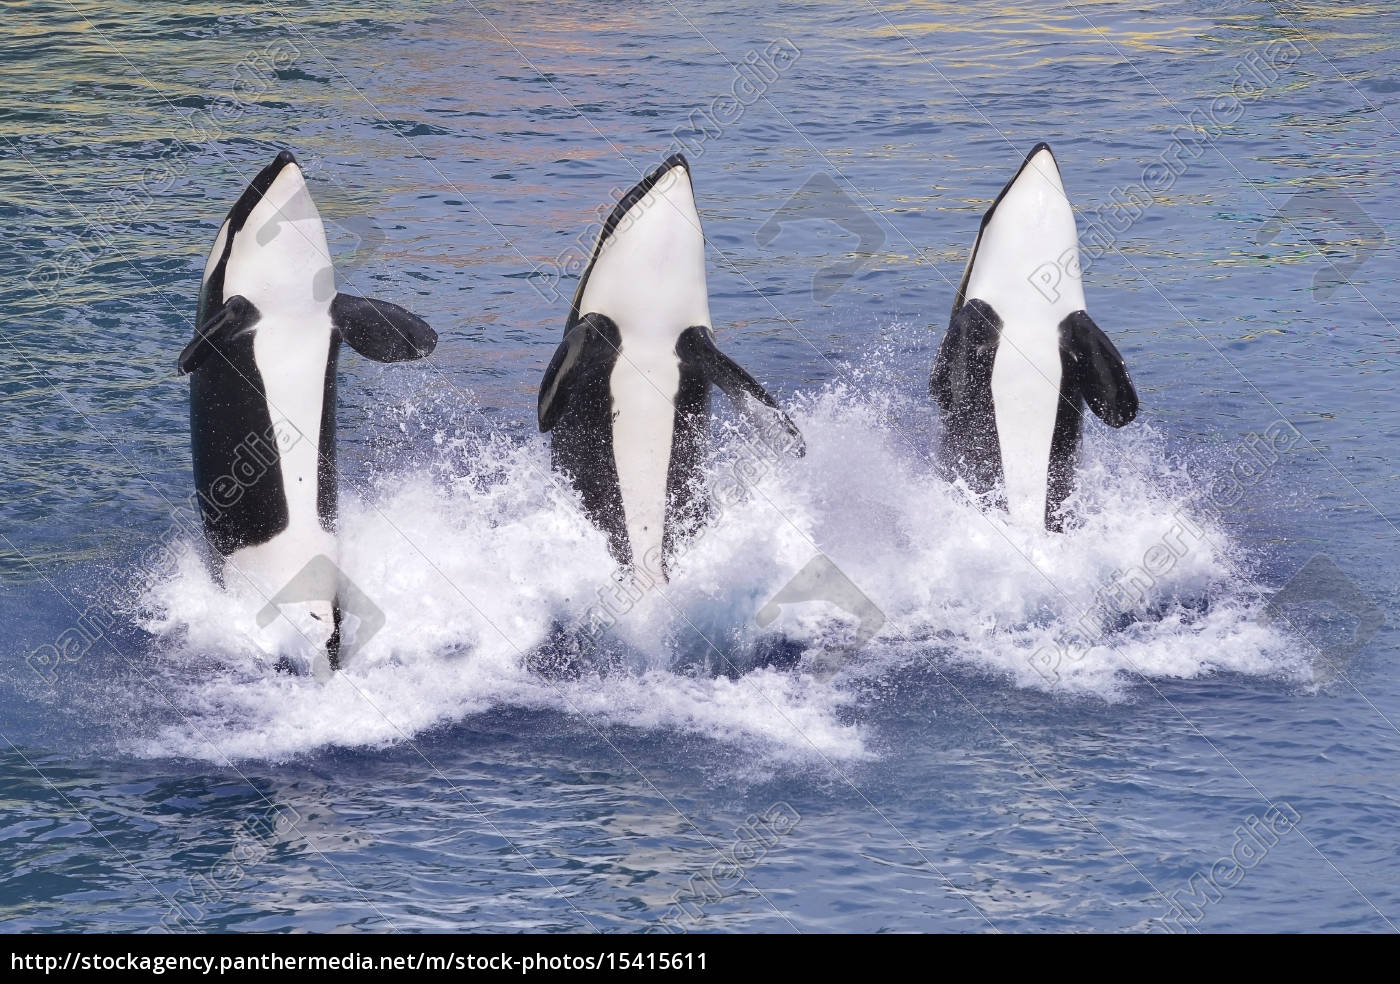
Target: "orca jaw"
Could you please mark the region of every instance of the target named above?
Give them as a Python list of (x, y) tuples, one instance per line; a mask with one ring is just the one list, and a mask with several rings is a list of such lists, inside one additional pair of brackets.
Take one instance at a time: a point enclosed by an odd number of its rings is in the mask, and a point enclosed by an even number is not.
[(229, 297), (241, 295), (264, 311), (322, 309), (335, 297), (336, 289), (333, 267), (321, 219), (300, 167), (291, 151), (283, 151), (252, 180), (228, 214), (208, 261), (201, 301), (201, 313), (209, 313)]
[(680, 334), (693, 324), (711, 325), (706, 282), (703, 229), (696, 204), (689, 166), (683, 155), (675, 153), (621, 198), (602, 229), (589, 267), (580, 282), (566, 330), (588, 313), (605, 315), (621, 327), (625, 340), (641, 341), (641, 336), (654, 336), (655, 343), (673, 346)]
[[(1017, 308), (1040, 309), (1055, 325), (1071, 312), (1085, 308), (1080, 269), (1077, 226), (1055, 157), (1049, 145), (1042, 142), (1032, 149), (1013, 178), (1009, 180), (985, 214), (954, 302), (954, 315), (967, 301), (977, 298), (1004, 312)], [(1050, 264), (1055, 271), (1055, 288), (1051, 293), (1036, 284), (1035, 277)]]

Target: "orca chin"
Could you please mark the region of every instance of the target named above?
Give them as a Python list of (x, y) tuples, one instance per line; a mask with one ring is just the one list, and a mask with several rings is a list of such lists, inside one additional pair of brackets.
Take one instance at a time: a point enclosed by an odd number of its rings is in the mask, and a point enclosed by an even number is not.
[(635, 572), (650, 571), (666, 581), (679, 539), (705, 522), (710, 510), (699, 472), (710, 442), (710, 386), (717, 386), (768, 435), (781, 434), (780, 450), (801, 456), (801, 433), (758, 382), (717, 348), (709, 306), (703, 234), (688, 162), (678, 153), (666, 159), (619, 200), (606, 221), (571, 304), (562, 341), (545, 372), (539, 391), (538, 420), (541, 432), (550, 433), (553, 465), (573, 482), (588, 518), (605, 533), (614, 560)]
[(342, 342), (374, 361), (391, 362), (422, 358), (432, 352), (437, 336), (423, 320), (393, 303), (338, 292), (321, 218), (294, 154), (284, 149), (251, 180), (220, 225), (201, 280), (195, 336), (178, 356), (178, 371), (190, 377), (190, 415), (194, 478), (206, 536), (226, 587), (231, 572), (261, 600), (257, 621), (265, 630), (279, 620), (299, 628), (290, 643), (298, 650), (278, 662), (316, 672), (335, 670), (343, 656), (339, 589), (335, 423), (338, 354)]
[[(1122, 427), (1135, 418), (1139, 401), (1121, 355), (1087, 313), (1081, 277), (1076, 223), (1056, 159), (1047, 143), (1035, 146), (984, 214), (954, 301), (953, 312), (930, 375), (930, 393), (939, 405), (944, 431), (939, 455), (947, 477), (963, 480), (974, 493), (1004, 508), (1014, 521), (1060, 531), (1065, 526), (1064, 505), (1073, 488), (1085, 406), (1111, 427)], [(1057, 270), (1052, 291), (1037, 277), (1049, 267)]]

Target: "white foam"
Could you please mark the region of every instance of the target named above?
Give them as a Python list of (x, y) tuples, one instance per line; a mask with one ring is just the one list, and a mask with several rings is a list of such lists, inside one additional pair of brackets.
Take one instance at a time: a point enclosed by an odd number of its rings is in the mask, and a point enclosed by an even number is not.
[[(556, 680), (525, 668), (525, 659), (614, 589), (606, 544), (551, 475), (543, 438), (480, 435), (480, 419), (465, 412), (423, 437), (413, 466), (382, 475), (363, 493), (342, 495), (343, 571), (385, 613), (385, 624), (329, 682), (274, 673), (251, 606), (219, 590), (192, 544), (148, 589), (139, 621), (150, 634), (164, 691), (178, 694), (179, 712), (129, 740), (127, 750), (141, 755), (280, 760), (330, 746), (384, 747), (498, 707), (518, 707), (579, 715), (604, 738), (617, 725), (737, 743), (768, 762), (855, 759), (874, 755), (874, 740), (853, 697), (856, 684), (926, 662), (944, 674), (991, 674), (1009, 686), (1117, 701), (1145, 682), (1229, 672), (1306, 680), (1307, 664), (1285, 638), (1256, 619), (1261, 597), (1248, 578), (1248, 557), (1196, 509), (1186, 473), (1164, 463), (1160, 440), (1144, 425), (1113, 433), (1089, 425), (1079, 489), (1069, 504), (1082, 525), (1065, 536), (1013, 526), (1004, 516), (988, 515), (937, 477), (930, 453), (936, 415), (931, 402), (900, 394), (878, 367), (798, 400), (794, 416), (807, 438), (808, 456), (760, 467), (746, 499), (726, 508), (676, 565), (669, 587), (645, 595), (609, 632), (610, 665)], [(769, 627), (759, 628), (754, 615), (821, 550), (885, 615), (878, 634), (847, 660), (844, 648), (857, 620), (824, 602), (787, 606)], [(1098, 607), (1102, 589), (1161, 543), (1187, 547), (1100, 638), (1085, 640), (1080, 616)], [(734, 431), (725, 427), (710, 475), (730, 475), (745, 455)], [(807, 651), (795, 670), (758, 657), (784, 648)], [(820, 652), (842, 664), (833, 677), (805, 673)], [(1180, 534), (1181, 515), (1193, 518), (1195, 532)]]

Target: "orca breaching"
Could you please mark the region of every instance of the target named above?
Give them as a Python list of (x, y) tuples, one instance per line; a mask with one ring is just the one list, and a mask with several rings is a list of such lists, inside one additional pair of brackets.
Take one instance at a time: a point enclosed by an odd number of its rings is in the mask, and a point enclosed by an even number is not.
[[(223, 221), (204, 269), (195, 337), (179, 356), (179, 372), (189, 375), (194, 478), (205, 528), (225, 587), (235, 576), (284, 613), (311, 644), (311, 670), (337, 669), (341, 643), (335, 439), (337, 357), (341, 341), (377, 362), (420, 359), (432, 353), (438, 337), (424, 321), (395, 304), (338, 293), (322, 222), (294, 156), (285, 150), (256, 176)], [(706, 521), (708, 502), (701, 472), (709, 440), (711, 384), (798, 458), (805, 450), (799, 429), (759, 383), (716, 347), (706, 285), (705, 243), (688, 164), (676, 153), (622, 197), (607, 219), (572, 301), (563, 337), (540, 382), (538, 428), (549, 435), (553, 467), (571, 482), (617, 563), (667, 581), (678, 543)], [(1086, 406), (1112, 427), (1132, 421), (1139, 403), (1121, 356), (1085, 311), (1073, 212), (1049, 146), (1034, 148), (982, 219), (929, 380), (944, 425), (940, 458), (947, 473), (1017, 523), (1063, 530)], [(1059, 266), (1053, 298), (1033, 281), (1048, 262)]]
[(341, 620), (335, 530), (337, 503), (335, 441), (337, 356), (342, 341), (376, 362), (420, 359), (433, 351), (437, 336), (425, 322), (395, 304), (338, 293), (323, 225), (294, 156), (285, 150), (253, 179), (221, 225), (205, 267), (199, 298), (196, 335), (179, 356), (179, 373), (191, 375), (190, 410), (194, 477), (207, 539), (221, 559), (219, 572), (226, 586), (234, 574), (264, 600), (280, 600), (287, 585), (297, 576), (294, 625), (307, 637), (315, 662), (323, 656), (331, 670), (338, 664)]
[[(1061, 507), (1073, 486), (1074, 466), (1081, 439), (1084, 404), (1110, 426), (1119, 428), (1134, 420), (1139, 403), (1121, 355), (1085, 311), (1074, 215), (1049, 145), (1037, 144), (985, 214), (954, 300), (950, 322), (931, 371), (930, 392), (940, 407), (944, 430), (941, 456), (951, 475), (962, 479), (973, 492), (990, 497), (1017, 521), (1061, 531), (1065, 522)], [(1053, 298), (1033, 281), (1047, 263), (1061, 267)]]
[(678, 538), (702, 522), (708, 510), (699, 472), (709, 438), (709, 389), (714, 383), (743, 411), (772, 414), (789, 439), (786, 447), (799, 458), (805, 450), (799, 430), (758, 382), (716, 347), (708, 303), (703, 236), (688, 165), (683, 155), (675, 154), (623, 196), (609, 216), (576, 291), (562, 341), (546, 371), (539, 390), (538, 421), (540, 432), (550, 432), (553, 465), (572, 479), (590, 519), (606, 533), (613, 556), (620, 565), (640, 567), (665, 581)]

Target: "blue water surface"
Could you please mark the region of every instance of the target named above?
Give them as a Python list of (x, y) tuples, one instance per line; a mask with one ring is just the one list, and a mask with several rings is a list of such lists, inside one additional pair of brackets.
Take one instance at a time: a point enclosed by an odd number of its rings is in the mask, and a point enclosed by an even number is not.
[[(1048, 931), (1394, 931), (1400, 918), (1400, 684), (1396, 378), (1397, 14), (1389, 3), (780, 3), (168, 3), (27, 3), (5, 21), (0, 256), (0, 647), (0, 929), (8, 931)], [(248, 179), (284, 146), (298, 154), (326, 223), (343, 290), (387, 298), (425, 316), (442, 338), (428, 363), (381, 367), (344, 353), (339, 402), (344, 570), (385, 614), (385, 626), (332, 682), (274, 674), (249, 625), (206, 573), (196, 533), (179, 519), (191, 492), (187, 388), (174, 359), (191, 336), (200, 274), (219, 222)], [(606, 545), (550, 476), (534, 402), (599, 220), (619, 194), (675, 149), (689, 156), (708, 243), (711, 305), (720, 344), (788, 406), (809, 440), (805, 459), (763, 463), (748, 492), (610, 635), (610, 658), (572, 673), (529, 669), (611, 585)], [(1058, 538), (985, 515), (938, 475), (927, 375), (980, 214), (1039, 140), (1051, 142), (1078, 212), (1090, 311), (1128, 360), (1144, 410), (1125, 431), (1088, 428), (1075, 530)], [(793, 604), (765, 626), (755, 616), (812, 559), (826, 558), (880, 614), (872, 636), (838, 603)], [(1086, 642), (1082, 625), (1154, 550), (1158, 567)], [(719, 400), (713, 475), (744, 455), (742, 427)]]

